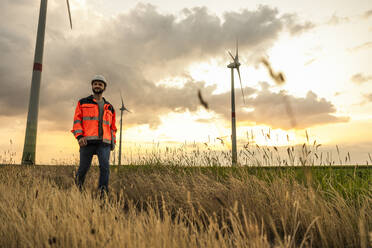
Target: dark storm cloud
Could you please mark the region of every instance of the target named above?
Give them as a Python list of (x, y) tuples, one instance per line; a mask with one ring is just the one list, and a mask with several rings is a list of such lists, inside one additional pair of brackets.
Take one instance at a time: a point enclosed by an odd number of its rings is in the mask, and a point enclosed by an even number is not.
[[(244, 10), (237, 12), (226, 12), (222, 19), (208, 12), (208, 8), (202, 7), (182, 10), (180, 15), (160, 13), (154, 6), (141, 4), (127, 13), (100, 21), (102, 26), (98, 30), (92, 23), (93, 32), (86, 32), (79, 35), (69, 30), (64, 3), (55, 3), (54, 8), (49, 9), (45, 44), (39, 116), (48, 129), (65, 130), (70, 129), (77, 99), (91, 94), (90, 79), (95, 74), (104, 74), (109, 82), (105, 95), (116, 107), (120, 106), (120, 90), (122, 91), (126, 105), (134, 113), (125, 115), (125, 124), (131, 125), (146, 124), (155, 127), (160, 124), (160, 116), (172, 112), (196, 111), (200, 107), (197, 95), (198, 89), (202, 89), (203, 97), (209, 102), (211, 110), (229, 121), (230, 93), (214, 94), (215, 86), (206, 87), (204, 82), (197, 82), (185, 74), (185, 67), (196, 61), (204, 61), (217, 56), (223, 56), (225, 48), (233, 47), (237, 36), (242, 53), (247, 49), (252, 53), (260, 53), (270, 47), (276, 40), (280, 32), (285, 30), (293, 34), (298, 34), (314, 26), (310, 22), (300, 23), (297, 16), (292, 14), (280, 15), (276, 9), (263, 6), (254, 11)], [(6, 1), (1, 4), (11, 13), (0, 24), (0, 52), (3, 58), (0, 62), (0, 82), (4, 90), (0, 91), (0, 115), (20, 117), (25, 117), (27, 110), (38, 9), (37, 4), (26, 1), (21, 6), (18, 2)], [(288, 124), (285, 109), (279, 106), (284, 93), (273, 93), (266, 89), (259, 91), (252, 88), (245, 88), (245, 92), (249, 97), (247, 107), (253, 108), (254, 112), (245, 112), (237, 108), (243, 120), (287, 128)], [(300, 126), (305, 127), (317, 124), (342, 121), (346, 119), (333, 117), (336, 108), (330, 103), (311, 94), (304, 98), (288, 97), (296, 107)], [(156, 80), (174, 76), (183, 77), (186, 81), (182, 88), (166, 85), (155, 85)], [(73, 13), (73, 23), (79, 23), (81, 17)], [(89, 30), (89, 23), (83, 19), (80, 25)]]
[[(241, 96), (237, 94), (237, 106), (236, 111), (238, 120), (244, 122), (270, 125), (271, 127), (276, 128), (288, 129), (293, 128), (291, 121), (292, 116), (288, 116), (286, 108), (286, 101), (288, 101), (293, 111), (293, 117), (296, 121), (296, 128), (306, 128), (311, 126), (329, 123), (346, 122), (350, 119), (347, 117), (340, 117), (334, 116), (336, 109), (332, 103), (323, 98), (318, 98), (316, 94), (311, 91), (307, 93), (306, 97), (296, 97), (289, 95), (283, 91), (276, 93), (271, 91), (267, 83), (261, 83), (261, 90), (256, 90), (252, 88), (245, 88), (245, 94), (247, 94), (246, 105), (243, 105)], [(231, 114), (230, 102), (230, 92), (222, 94), (210, 96), (209, 102), (212, 110), (224, 117), (225, 119), (229, 119)], [(245, 111), (246, 107), (250, 111)]]
[[(329, 123), (345, 122), (349, 121), (349, 117), (337, 117), (332, 114), (336, 114), (336, 108), (332, 103), (323, 98), (318, 98), (316, 94), (310, 91), (309, 91), (305, 97), (296, 97), (289, 95), (283, 91), (276, 93), (272, 92), (268, 89), (263, 88), (263, 89), (256, 97), (248, 99), (248, 104), (254, 108), (254, 112), (250, 112), (245, 115), (247, 119), (251, 119), (260, 124), (267, 124), (274, 128), (281, 128), (288, 129), (292, 128), (291, 119), (292, 117), (296, 122), (296, 128), (307, 128), (311, 126)], [(293, 116), (288, 116), (285, 104), (287, 100), (292, 108)]]

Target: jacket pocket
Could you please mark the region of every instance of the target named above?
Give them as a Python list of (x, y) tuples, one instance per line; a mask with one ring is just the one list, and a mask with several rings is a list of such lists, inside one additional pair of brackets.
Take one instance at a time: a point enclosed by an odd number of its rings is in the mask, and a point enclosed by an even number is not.
[(95, 110), (96, 111), (94, 106), (82, 106), (81, 109), (82, 109), (82, 113), (83, 117), (92, 117), (96, 116)]
[(113, 115), (111, 111), (107, 110), (105, 114), (105, 120), (109, 122), (110, 123), (112, 123), (112, 119)]

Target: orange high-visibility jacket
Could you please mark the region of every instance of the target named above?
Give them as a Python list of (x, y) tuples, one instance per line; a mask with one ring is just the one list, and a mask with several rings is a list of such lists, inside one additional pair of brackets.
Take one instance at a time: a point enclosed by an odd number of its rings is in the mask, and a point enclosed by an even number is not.
[[(100, 140), (99, 135), (99, 109), (98, 104), (92, 95), (85, 98), (80, 99), (78, 103), (75, 111), (73, 127), (71, 131), (78, 140), (82, 137), (86, 137), (87, 142)], [(102, 141), (110, 145), (113, 140), (113, 144), (116, 144), (116, 133), (117, 129), (115, 124), (116, 118), (115, 111), (112, 105), (103, 98), (104, 102), (104, 108), (102, 126), (103, 133), (102, 136)]]

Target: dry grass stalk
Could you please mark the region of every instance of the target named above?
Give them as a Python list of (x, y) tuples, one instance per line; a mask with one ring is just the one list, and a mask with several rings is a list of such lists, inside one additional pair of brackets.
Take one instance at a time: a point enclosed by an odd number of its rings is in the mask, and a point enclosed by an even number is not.
[(191, 174), (182, 168), (174, 168), (160, 167), (146, 170), (138, 169), (126, 173), (112, 174), (111, 193), (108, 201), (102, 203), (95, 194), (97, 171), (91, 170), (86, 183), (86, 192), (80, 193), (73, 184), (73, 180), (70, 170), (8, 167), (1, 168), (0, 181), (0, 231), (0, 247), (42, 247), (52, 245), (57, 247), (233, 247), (342, 247), (346, 245), (350, 247), (359, 247), (369, 241), (366, 233), (371, 233), (372, 219), (372, 203), (370, 194), (362, 195), (354, 201), (340, 194), (335, 189), (325, 192), (298, 183), (289, 177), (274, 177), (267, 182), (242, 172), (239, 177), (231, 176), (220, 178), (201, 173), (196, 170)]

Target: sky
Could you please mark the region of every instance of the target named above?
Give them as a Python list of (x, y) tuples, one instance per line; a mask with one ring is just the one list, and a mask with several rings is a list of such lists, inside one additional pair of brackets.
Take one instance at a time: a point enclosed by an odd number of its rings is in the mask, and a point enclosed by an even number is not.
[[(365, 163), (372, 148), (371, 134), (372, 116), (369, 110), (372, 106), (372, 71), (370, 63), (372, 55), (372, 4), (370, 0), (328, 0), (302, 1), (286, 0), (249, 1), (239, 0), (221, 1), (197, 0), (168, 1), (70, 0), (73, 28), (69, 28), (66, 1), (49, 0), (48, 6), (40, 100), (36, 162), (46, 164), (56, 160), (65, 161), (78, 155), (78, 145), (71, 132), (74, 110), (78, 100), (91, 94), (90, 79), (97, 74), (103, 74), (109, 82), (104, 97), (113, 104), (120, 117), (120, 91), (127, 107), (133, 113), (124, 113), (123, 142), (125, 147), (157, 143), (178, 145), (187, 142), (220, 142), (216, 139), (223, 136), (228, 144), (231, 133), (230, 107), (231, 73), (227, 66), (231, 61), (226, 51), (230, 50), (234, 55), (237, 38), (239, 42), (240, 71), (245, 99), (243, 103), (239, 81), (235, 72), (235, 87), (238, 145), (247, 143), (247, 132), (256, 134), (253, 142), (257, 144), (283, 146), (303, 143), (308, 132), (311, 140), (329, 147), (337, 145), (342, 151), (354, 154), (354, 162)], [(0, 4), (3, 13), (0, 17), (0, 114), (0, 152), (3, 160), (10, 156), (19, 163), (23, 148), (40, 2), (35, 0), (2, 0)], [(277, 85), (261, 62), (262, 57), (267, 59), (275, 72), (282, 72), (286, 80), (285, 84)], [(200, 105), (197, 95), (198, 89), (209, 106), (208, 111)], [(268, 132), (277, 138), (268, 140), (258, 134)], [(220, 144), (221, 149), (229, 149)]]

